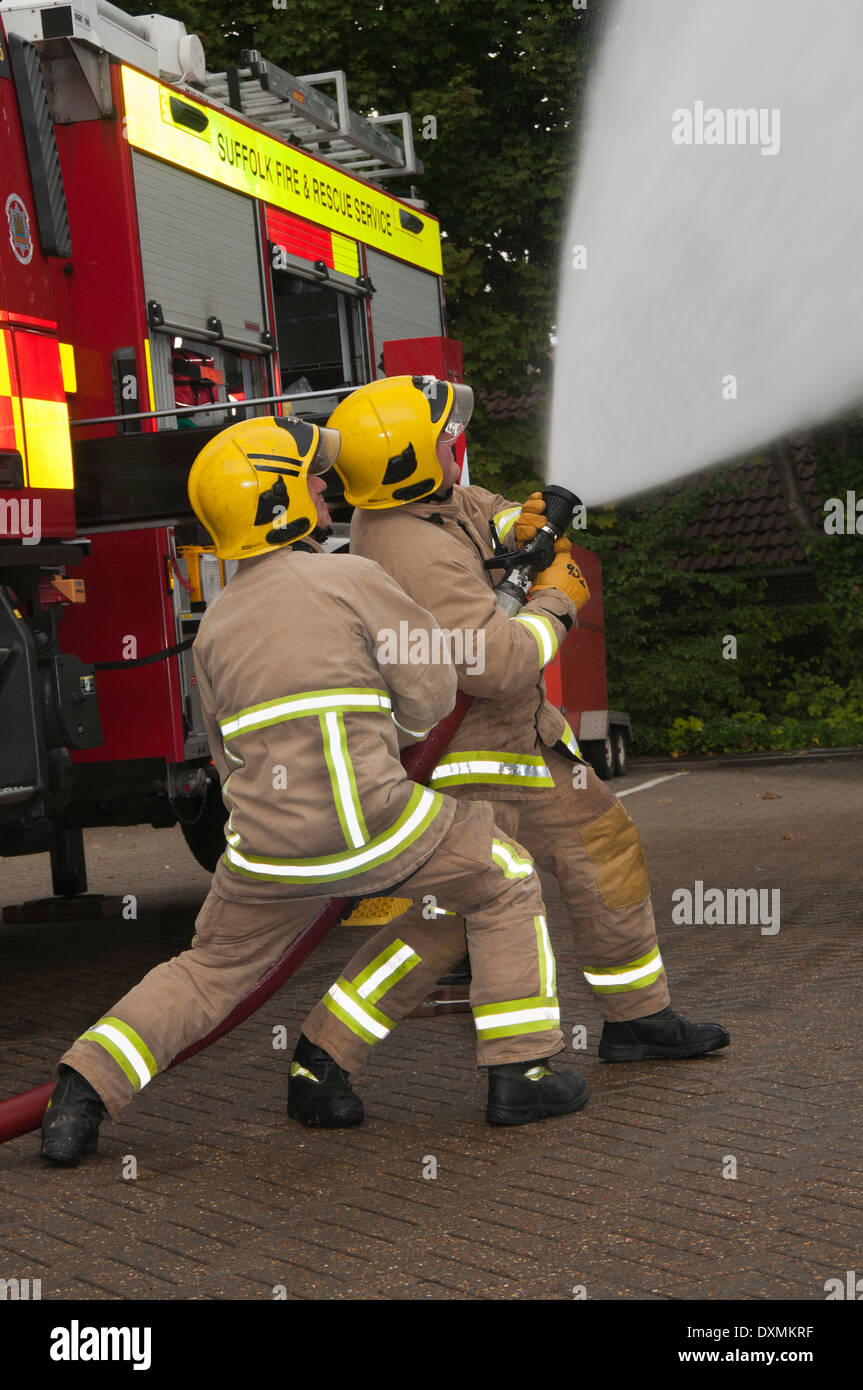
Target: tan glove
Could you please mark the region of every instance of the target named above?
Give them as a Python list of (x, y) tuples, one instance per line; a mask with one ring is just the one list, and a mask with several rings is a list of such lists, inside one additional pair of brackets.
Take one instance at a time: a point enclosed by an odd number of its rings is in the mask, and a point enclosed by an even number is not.
[(545, 523), (545, 503), (541, 492), (535, 492), (523, 503), (521, 512), (515, 523), (515, 535), (518, 548), (522, 548), (531, 541)]
[(571, 541), (561, 538), (555, 542), (555, 557), (551, 566), (538, 574), (529, 595), (531, 596), (544, 589), (556, 589), (564, 593), (574, 604), (578, 611), (590, 600), (590, 590), (578, 566), (571, 557)]

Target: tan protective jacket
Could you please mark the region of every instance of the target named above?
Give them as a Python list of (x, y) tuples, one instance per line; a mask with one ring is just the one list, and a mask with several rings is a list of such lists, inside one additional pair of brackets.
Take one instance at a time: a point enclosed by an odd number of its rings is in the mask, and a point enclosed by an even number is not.
[(385, 639), (405, 620), (432, 641), (435, 625), (429, 614), (409, 599), (377, 564), (357, 556), (331, 555), (305, 542), (241, 562), (229, 585), (203, 617), (193, 650), (205, 722), (229, 815), (226, 853), (217, 867), (213, 885), (220, 896), (240, 901), (375, 893), (404, 879), (429, 858), (452, 822), (454, 802), (408, 780), (399, 760), (399, 741), (412, 743), (452, 709), (458, 684), (451, 664), (419, 665)]
[(354, 511), (351, 528), (351, 552), (381, 564), (411, 598), (427, 608), (441, 628), (449, 632), (460, 689), (477, 697), (429, 784), (439, 790), (458, 785), (468, 796), (519, 799), (554, 785), (540, 745), (555, 747), (568, 758), (578, 757), (578, 745), (562, 713), (546, 700), (542, 673), (576, 618), (576, 608), (561, 590), (544, 590), (531, 599), (513, 620), (495, 604), (494, 585), (503, 579), (503, 571), (485, 571), (482, 561), (495, 555), (495, 545), (512, 548), (520, 506), (476, 486), (454, 488), (450, 500), (430, 499), (383, 511)]

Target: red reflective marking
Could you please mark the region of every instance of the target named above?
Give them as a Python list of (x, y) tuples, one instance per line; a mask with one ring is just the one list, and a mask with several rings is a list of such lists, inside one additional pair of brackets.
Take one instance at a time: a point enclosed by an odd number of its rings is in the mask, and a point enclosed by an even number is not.
[(20, 396), (66, 404), (66, 399), (57, 340), (20, 332), (14, 334), (14, 345), (18, 369)]
[(42, 328), (56, 332), (58, 327), (58, 322), (31, 316), (16, 313), (9, 311), (5, 317), (11, 322), (31, 327)]
[(17, 449), (11, 398), (7, 396), (0, 396), (0, 449), (7, 450), (13, 450)]
[(335, 268), (332, 239), (330, 232), (315, 225), (275, 209), (266, 207), (267, 231), (270, 240), (284, 247), (285, 250), (311, 261), (321, 259), (329, 268)]

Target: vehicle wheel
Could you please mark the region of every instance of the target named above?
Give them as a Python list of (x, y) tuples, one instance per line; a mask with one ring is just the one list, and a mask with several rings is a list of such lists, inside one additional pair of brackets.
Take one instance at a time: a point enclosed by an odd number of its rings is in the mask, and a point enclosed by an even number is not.
[(604, 740), (590, 740), (581, 745), (585, 756), (599, 778), (604, 781), (610, 779), (614, 774), (614, 752), (611, 735), (607, 735)]
[(227, 812), (222, 798), (218, 776), (211, 771), (206, 801), (200, 818), (190, 822), (180, 822), (181, 829), (188, 846), (198, 863), (210, 873), (214, 872), (218, 862), (226, 848), (225, 831)]
[(614, 776), (626, 776), (628, 754), (625, 731), (620, 725), (612, 728), (612, 740), (614, 760)]

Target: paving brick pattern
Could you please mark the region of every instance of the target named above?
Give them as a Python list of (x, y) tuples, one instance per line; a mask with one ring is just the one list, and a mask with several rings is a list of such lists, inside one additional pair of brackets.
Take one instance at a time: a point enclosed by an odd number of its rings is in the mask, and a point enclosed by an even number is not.
[[(512, 1130), (493, 1130), (483, 1123), (484, 1074), (475, 1071), (470, 1017), (408, 1021), (371, 1060), (361, 1084), (367, 1123), (352, 1132), (307, 1132), (284, 1117), (288, 1053), (272, 1048), (274, 1025), (285, 1024), (291, 1043), (307, 1010), (339, 972), (360, 937), (357, 928), (337, 928), (278, 997), (221, 1043), (151, 1085), (120, 1122), (104, 1124), (99, 1156), (74, 1171), (44, 1169), (32, 1135), (0, 1147), (0, 1277), (40, 1278), (45, 1299), (287, 1299), (571, 1299), (583, 1287), (589, 1299), (824, 1299), (824, 1280), (863, 1267), (863, 1146), (861, 1142), (861, 766), (857, 762), (763, 769), (701, 770), (627, 799), (649, 851), (662, 945), (676, 1005), (691, 1016), (723, 1021), (733, 1034), (733, 1048), (703, 1061), (607, 1066), (597, 1059), (600, 1022), (577, 965), (554, 886), (547, 889), (565, 1032), (587, 1024), (588, 1049), (565, 1057), (588, 1077), (592, 1100), (580, 1115)], [(42, 1083), (61, 1049), (157, 961), (185, 947), (208, 880), (191, 860), (178, 831), (87, 831), (91, 890), (137, 894), (139, 920), (0, 927), (0, 1095)], [(698, 879), (707, 887), (780, 888), (781, 931), (765, 937), (756, 926), (671, 926), (672, 891)], [(40, 858), (2, 861), (4, 904), (47, 892), (47, 864)], [(137, 1160), (137, 1180), (123, 1179), (128, 1155)], [(438, 1177), (422, 1177), (434, 1157)], [(734, 1158), (737, 1179), (722, 1177)]]

